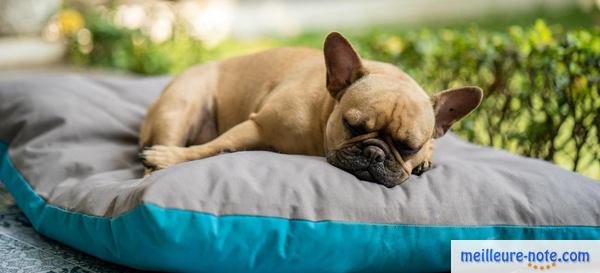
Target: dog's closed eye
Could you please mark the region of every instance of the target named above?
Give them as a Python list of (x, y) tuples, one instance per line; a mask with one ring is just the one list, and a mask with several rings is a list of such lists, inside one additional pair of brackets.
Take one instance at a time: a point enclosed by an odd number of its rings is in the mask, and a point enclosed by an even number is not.
[(411, 146), (405, 142), (399, 141), (400, 142), (395, 142), (395, 146), (398, 152), (404, 157), (411, 156), (417, 153), (420, 149), (420, 147), (418, 147), (416, 148)]
[(342, 123), (347, 130), (354, 136), (356, 136), (367, 133), (364, 127), (364, 124), (359, 125), (355, 125), (351, 124), (349, 120), (345, 117), (342, 118)]

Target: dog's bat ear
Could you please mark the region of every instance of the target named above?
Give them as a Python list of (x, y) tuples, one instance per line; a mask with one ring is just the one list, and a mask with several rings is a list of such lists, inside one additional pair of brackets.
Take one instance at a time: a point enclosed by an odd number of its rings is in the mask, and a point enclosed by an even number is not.
[(324, 55), (327, 72), (326, 77), (326, 86), (332, 96), (337, 99), (340, 98), (344, 90), (357, 80), (364, 75), (364, 70), (360, 58), (349, 42), (338, 32), (332, 32), (327, 37), (324, 43)]
[(432, 97), (432, 101), (434, 109), (435, 119), (434, 138), (438, 138), (444, 135), (454, 123), (468, 114), (478, 107), (481, 102), (483, 95), (482, 90), (478, 87), (462, 87), (460, 88), (450, 89), (436, 94)]

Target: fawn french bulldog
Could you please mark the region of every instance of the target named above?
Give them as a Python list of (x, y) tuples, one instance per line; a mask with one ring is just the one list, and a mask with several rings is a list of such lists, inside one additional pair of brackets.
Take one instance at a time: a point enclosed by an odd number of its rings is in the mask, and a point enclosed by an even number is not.
[(443, 91), (430, 98), (415, 81), (401, 70), (390, 64), (361, 59), (348, 41), (337, 32), (327, 35), (323, 52), (305, 48), (281, 48), (192, 67), (172, 81), (149, 110), (141, 129), (139, 145), (142, 150), (140, 155), (146, 174), (182, 162), (200, 159), (221, 153), (245, 150), (271, 150), (283, 153), (325, 156), (329, 163), (353, 174), (358, 178), (379, 183), (389, 187), (400, 184), (412, 174), (420, 174), (430, 167), (435, 139), (445, 134), (452, 124), (474, 110), (481, 103), (482, 91), (477, 87), (464, 87)]

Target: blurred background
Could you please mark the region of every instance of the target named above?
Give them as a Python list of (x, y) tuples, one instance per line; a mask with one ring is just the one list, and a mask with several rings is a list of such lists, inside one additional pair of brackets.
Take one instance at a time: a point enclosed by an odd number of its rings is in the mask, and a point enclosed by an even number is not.
[(394, 63), (409, 73), (430, 93), (461, 85), (480, 85), (486, 92), (482, 107), (454, 128), (455, 133), (472, 142), (506, 149), (519, 154), (543, 159), (596, 179), (600, 179), (600, 0), (445, 0), (322, 0), (251, 0), (123, 1), (0, 0), (0, 77), (10, 77), (32, 72), (54, 73), (64, 71), (82, 73), (142, 75), (176, 74), (194, 64), (280, 46), (306, 46), (320, 48), (326, 33), (339, 30), (348, 37), (363, 57)]

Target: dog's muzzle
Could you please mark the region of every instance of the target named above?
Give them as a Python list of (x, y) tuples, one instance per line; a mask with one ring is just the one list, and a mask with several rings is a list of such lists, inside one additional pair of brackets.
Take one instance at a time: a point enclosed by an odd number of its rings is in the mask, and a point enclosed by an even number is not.
[(348, 140), (341, 144), (335, 149), (327, 155), (328, 162), (355, 175), (359, 179), (378, 183), (388, 187), (392, 187), (397, 185), (409, 178), (411, 172), (397, 150), (395, 148), (391, 138), (387, 136), (381, 139), (377, 132), (357, 136)]

